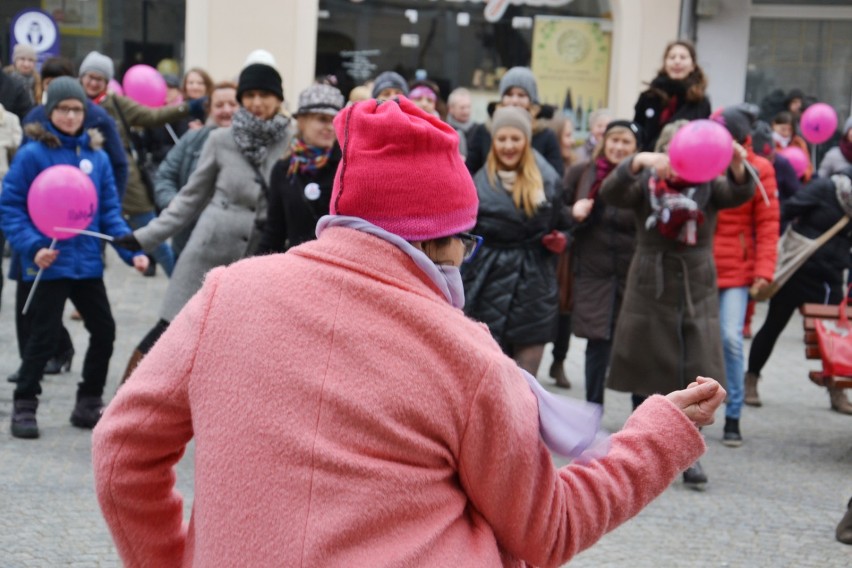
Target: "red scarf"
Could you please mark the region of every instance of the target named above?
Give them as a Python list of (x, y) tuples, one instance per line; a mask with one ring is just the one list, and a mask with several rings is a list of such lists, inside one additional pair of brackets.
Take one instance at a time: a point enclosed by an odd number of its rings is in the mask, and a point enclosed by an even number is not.
[(671, 119), (677, 111), (678, 103), (678, 99), (677, 95), (671, 95), (668, 103), (666, 107), (661, 111), (660, 116), (659, 124), (662, 126), (666, 125)]
[(604, 157), (600, 156), (595, 161), (595, 173), (596, 171), (595, 179), (589, 191), (588, 198), (594, 200), (601, 186), (604, 179), (614, 170), (617, 165), (612, 163)]

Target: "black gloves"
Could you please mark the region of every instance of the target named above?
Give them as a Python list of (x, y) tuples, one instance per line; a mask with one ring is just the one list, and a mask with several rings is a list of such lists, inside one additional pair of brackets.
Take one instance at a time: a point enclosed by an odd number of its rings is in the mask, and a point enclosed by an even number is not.
[(197, 119), (203, 122), (206, 118), (206, 106), (208, 102), (208, 96), (204, 96), (199, 98), (190, 100), (188, 103), (189, 114), (192, 118)]
[(141, 245), (132, 232), (121, 236), (114, 238), (113, 242), (116, 246), (135, 252), (141, 251), (142, 247)]

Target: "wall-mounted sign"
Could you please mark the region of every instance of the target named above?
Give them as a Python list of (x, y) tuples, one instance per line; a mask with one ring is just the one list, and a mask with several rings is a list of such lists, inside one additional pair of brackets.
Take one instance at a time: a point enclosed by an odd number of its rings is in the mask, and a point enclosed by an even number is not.
[(56, 22), (44, 11), (36, 9), (30, 9), (19, 12), (13, 19), (10, 26), (10, 54), (14, 49), (16, 44), (26, 44), (32, 46), (37, 54), (37, 66), (40, 70), (41, 64), (46, 58), (59, 55), (59, 34)]
[(381, 50), (375, 49), (369, 50), (353, 50), (340, 52), (340, 56), (347, 59), (351, 57), (351, 61), (344, 61), (342, 65), (347, 69), (347, 74), (359, 83), (364, 81), (372, 77), (377, 65), (370, 61), (370, 57), (377, 57), (381, 54)]
[(42, 8), (53, 17), (58, 24), (62, 34), (88, 36), (101, 36), (103, 24), (103, 0), (41, 0)]

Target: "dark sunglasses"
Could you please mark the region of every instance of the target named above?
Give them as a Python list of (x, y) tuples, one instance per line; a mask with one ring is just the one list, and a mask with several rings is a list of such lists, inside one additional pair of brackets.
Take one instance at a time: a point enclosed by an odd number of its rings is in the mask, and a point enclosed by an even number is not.
[(459, 233), (452, 236), (462, 241), (465, 249), (463, 260), (463, 262), (468, 262), (474, 258), (483, 241), (483, 237), (481, 236), (468, 233)]

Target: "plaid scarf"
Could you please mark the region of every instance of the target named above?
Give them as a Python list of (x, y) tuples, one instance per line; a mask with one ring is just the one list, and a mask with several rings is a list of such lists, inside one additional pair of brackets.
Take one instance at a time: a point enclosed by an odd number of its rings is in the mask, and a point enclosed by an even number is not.
[(664, 238), (676, 240), (683, 244), (690, 246), (695, 245), (697, 241), (697, 229), (704, 219), (704, 215), (694, 198), (696, 188), (694, 184), (681, 179), (667, 180), (651, 175), (648, 182), (648, 190), (652, 212), (647, 219), (645, 224), (647, 231), (655, 227)]
[(291, 177), (297, 173), (302, 175), (307, 174), (314, 175), (328, 163), (333, 148), (322, 148), (306, 144), (299, 136), (291, 142), (291, 154), (287, 177)]

